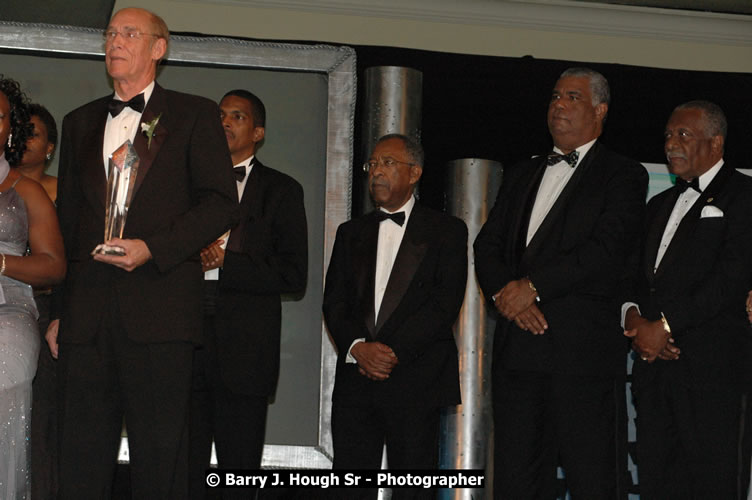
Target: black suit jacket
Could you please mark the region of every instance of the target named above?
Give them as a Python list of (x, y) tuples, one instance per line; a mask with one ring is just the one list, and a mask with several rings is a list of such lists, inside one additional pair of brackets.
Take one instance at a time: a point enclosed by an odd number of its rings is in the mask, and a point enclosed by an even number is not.
[(499, 318), (494, 343), (494, 367), (505, 366), (511, 369), (594, 375), (624, 375), (627, 346), (619, 324), (621, 287), (629, 255), (636, 250), (643, 221), (648, 175), (640, 164), (613, 152), (597, 141), (584, 157), (528, 246), (524, 247), (530, 210), (546, 165), (545, 156), (525, 161), (505, 170), (503, 182), (494, 207), (474, 243), (476, 275), (490, 305), (492, 296), (512, 280), (529, 277), (541, 296), (539, 306), (550, 326), (544, 335), (535, 335), (519, 329), (515, 323)]
[(216, 343), (219, 369), (224, 382), (230, 389), (241, 393), (263, 396), (271, 395), (275, 391), (279, 370), (281, 313), (281, 294), (303, 292), (306, 286), (308, 258), (307, 251), (307, 227), (302, 186), (289, 176), (265, 166), (255, 159), (247, 181), (240, 206), (240, 223), (231, 231), (220, 279), (215, 323)]
[(68, 261), (68, 270), (58, 311), (60, 319), (59, 342), (91, 343), (112, 299), (116, 300), (127, 336), (138, 342), (201, 341), (202, 276), (199, 251), (233, 224), (237, 207), (237, 196), (226, 139), (221, 128), (217, 105), (208, 99), (167, 90), (156, 85), (140, 122), (148, 122), (160, 116), (150, 147), (144, 134), (137, 131), (134, 146), (141, 159), (123, 238), (140, 238), (146, 242), (154, 258), (130, 273), (110, 265), (94, 261), (89, 254), (104, 237), (106, 177), (102, 160), (102, 146), (110, 96), (100, 98), (73, 111), (64, 118), (61, 144), (58, 189), (58, 213)]
[[(640, 307), (641, 315), (651, 320), (660, 319), (662, 313), (666, 316), (676, 343), (681, 350), (680, 359), (673, 361), (657, 360), (652, 364), (637, 362), (634, 369), (635, 386), (649, 382), (660, 370), (679, 370), (684, 375), (679, 378), (690, 384), (716, 383), (746, 391), (750, 369), (750, 343), (752, 333), (744, 306), (752, 275), (752, 180), (725, 164), (681, 222), (657, 269), (653, 272), (657, 252), (668, 220), (680, 191), (675, 187), (657, 195), (648, 204), (648, 214), (641, 268), (634, 300)], [(713, 212), (712, 206), (723, 212), (721, 217), (702, 217), (703, 209)]]
[[(463, 301), (467, 277), (467, 228), (461, 220), (426, 208), (416, 203), (411, 214), (390, 277), (377, 320), (374, 316), (374, 293), (377, 244), (379, 224), (372, 213), (342, 224), (338, 229), (333, 251), (326, 277), (323, 309), (327, 325), (339, 353), (333, 398), (335, 403), (350, 406), (436, 407), (460, 403), (457, 351), (452, 328)], [(392, 348), (399, 360), (386, 381), (373, 381), (358, 373), (358, 365), (344, 362), (352, 341), (358, 338), (381, 342)]]

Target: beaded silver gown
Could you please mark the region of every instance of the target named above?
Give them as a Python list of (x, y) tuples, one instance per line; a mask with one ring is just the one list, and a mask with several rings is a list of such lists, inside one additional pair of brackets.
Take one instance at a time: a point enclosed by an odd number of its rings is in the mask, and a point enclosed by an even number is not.
[[(31, 404), (31, 384), (36, 370), (40, 341), (36, 320), (37, 314), (31, 286), (0, 274), (0, 478), (0, 499), (29, 499), (30, 479), (29, 437)], [(22, 255), (26, 252), (28, 237), (28, 223), (25, 202), (12, 187), (0, 193), (0, 252), (9, 255)]]

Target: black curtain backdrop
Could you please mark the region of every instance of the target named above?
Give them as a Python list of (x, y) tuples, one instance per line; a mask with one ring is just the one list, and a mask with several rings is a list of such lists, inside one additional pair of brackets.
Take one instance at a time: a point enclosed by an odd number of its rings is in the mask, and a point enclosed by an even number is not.
[[(508, 165), (537, 154), (547, 153), (552, 146), (546, 123), (546, 113), (551, 90), (560, 73), (571, 66), (586, 66), (601, 72), (610, 83), (612, 99), (602, 141), (612, 149), (642, 162), (664, 163), (663, 146), (663, 129), (672, 109), (678, 104), (695, 99), (706, 99), (719, 104), (725, 111), (729, 124), (725, 159), (738, 168), (752, 168), (747, 152), (750, 142), (752, 107), (752, 74), (658, 69), (638, 66), (538, 59), (528, 56), (519, 58), (466, 55), (387, 47), (355, 46), (358, 72), (358, 105), (356, 117), (355, 165), (361, 165), (360, 137), (364, 107), (364, 70), (373, 66), (407, 66), (423, 72), (423, 113), (422, 140), (426, 153), (426, 165), (421, 186), (421, 200), (439, 210), (444, 207), (444, 167), (450, 160), (472, 157), (496, 160)], [(353, 189), (354, 207), (360, 207), (360, 189)], [(362, 178), (362, 170), (356, 167), (356, 183)]]

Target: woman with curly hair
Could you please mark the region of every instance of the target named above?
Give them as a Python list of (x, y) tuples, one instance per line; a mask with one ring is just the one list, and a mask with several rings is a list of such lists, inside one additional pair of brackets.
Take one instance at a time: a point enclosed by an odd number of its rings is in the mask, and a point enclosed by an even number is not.
[(54, 207), (42, 186), (10, 168), (21, 160), (31, 131), (27, 101), (17, 82), (0, 76), (0, 444), (0, 499), (25, 499), (29, 497), (30, 480), (29, 459), (29, 428), (31, 405), (31, 384), (36, 370), (40, 341), (36, 320), (38, 312), (34, 302), (32, 286), (44, 287), (60, 282), (66, 272), (63, 245)]

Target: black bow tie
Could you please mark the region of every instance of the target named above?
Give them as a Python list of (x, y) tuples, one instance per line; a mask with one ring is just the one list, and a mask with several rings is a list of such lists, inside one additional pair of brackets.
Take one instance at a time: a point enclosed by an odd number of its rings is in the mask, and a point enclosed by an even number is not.
[(242, 182), (246, 175), (246, 166), (236, 166), (238, 167), (233, 167), (234, 174), (237, 182)]
[(579, 151), (573, 150), (569, 154), (563, 155), (565, 154), (552, 153), (547, 156), (547, 166), (552, 166), (562, 161), (566, 162), (569, 166), (573, 168), (576, 166), (579, 156)]
[(404, 224), (406, 215), (404, 211), (393, 213), (388, 213), (380, 210), (375, 211), (375, 216), (376, 220), (380, 222), (385, 220), (390, 219), (401, 227)]
[(676, 177), (676, 185), (678, 188), (680, 193), (684, 193), (688, 188), (692, 188), (699, 193), (703, 192), (702, 191), (699, 185), (699, 177), (696, 177), (690, 181), (687, 181), (679, 177)]
[(113, 98), (109, 104), (109, 112), (113, 118), (122, 112), (125, 107), (129, 107), (135, 111), (142, 113), (145, 106), (145, 102), (143, 92), (134, 97), (128, 101), (123, 101)]

